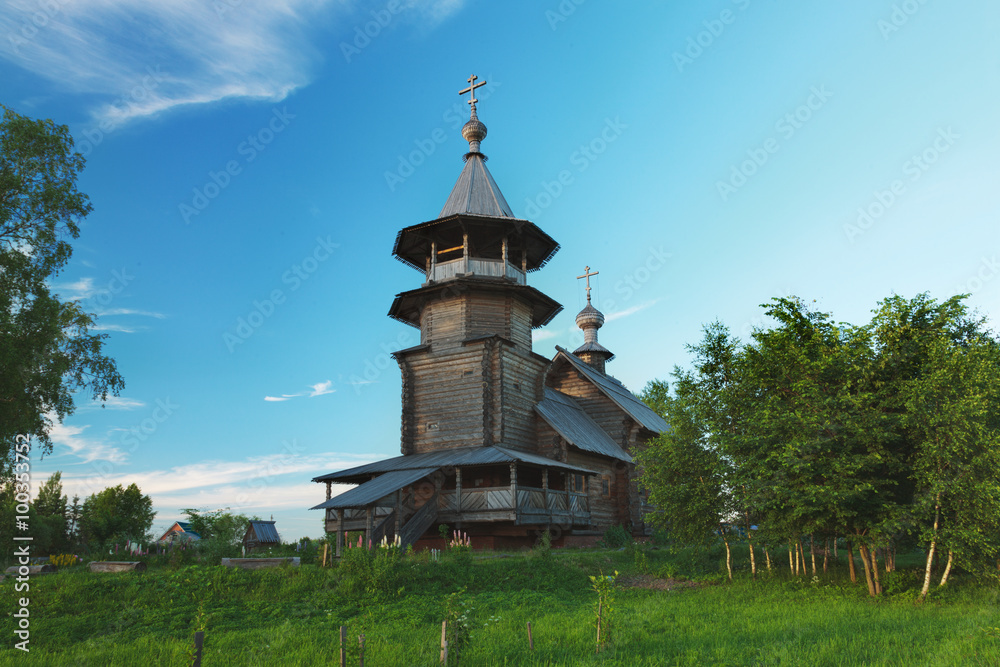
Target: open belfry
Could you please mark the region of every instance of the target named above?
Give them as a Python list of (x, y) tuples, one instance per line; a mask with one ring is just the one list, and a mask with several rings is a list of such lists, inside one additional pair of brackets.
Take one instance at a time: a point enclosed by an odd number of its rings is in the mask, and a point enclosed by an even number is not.
[[(424, 275), (420, 287), (396, 295), (388, 316), (421, 330), (420, 344), (394, 353), (402, 375), (401, 456), (313, 478), (326, 484), (326, 501), (313, 508), (325, 510), (326, 531), (337, 534), (337, 555), (341, 553), (345, 531), (365, 531), (365, 542), (399, 538), (402, 545), (439, 546), (439, 524), (468, 533), (475, 548), (502, 548), (532, 544), (548, 528), (554, 545), (588, 544), (613, 525), (622, 525), (636, 537), (647, 533), (645, 496), (639, 487), (631, 452), (666, 428), (665, 422), (604, 370), (614, 355), (597, 341), (604, 317), (590, 302), (590, 266), (585, 269), (587, 304), (575, 320), (584, 333), (585, 343), (572, 353), (560, 347), (552, 360), (532, 351), (532, 330), (548, 323), (563, 307), (527, 283), (527, 274), (542, 268), (560, 248), (557, 242), (532, 222), (516, 218), (487, 168), (481, 146), (488, 129), (477, 117), (476, 89), (484, 84), (474, 74), (461, 94), (470, 94), (470, 119), (461, 130), (469, 146), (461, 173), (437, 218), (402, 229), (395, 238), (394, 257)], [(359, 485), (331, 499), (332, 483)]]

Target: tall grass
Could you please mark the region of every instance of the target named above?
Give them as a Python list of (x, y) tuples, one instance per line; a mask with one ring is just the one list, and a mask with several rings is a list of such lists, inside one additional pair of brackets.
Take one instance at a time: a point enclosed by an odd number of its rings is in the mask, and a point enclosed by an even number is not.
[[(75, 665), (185, 665), (195, 626), (203, 625), (206, 635), (203, 665), (336, 665), (338, 626), (347, 625), (352, 664), (357, 664), (357, 635), (366, 635), (366, 665), (438, 665), (441, 620), (445, 617), (445, 597), (463, 587), (471, 612), (472, 637), (462, 656), (463, 665), (825, 665), (1000, 665), (1000, 636), (988, 629), (1000, 627), (1000, 598), (996, 585), (958, 580), (929, 604), (919, 606), (903, 572), (896, 587), (884, 600), (869, 600), (863, 585), (844, 582), (839, 570), (817, 578), (762, 574), (755, 582), (742, 570), (733, 584), (725, 583), (712, 555), (628, 548), (623, 551), (553, 551), (549, 554), (490, 554), (467, 565), (446, 558), (436, 564), (420, 554), (375, 567), (392, 569), (393, 585), (370, 595), (371, 571), (356, 563), (323, 569), (313, 565), (251, 572), (205, 565), (152, 569), (146, 573), (96, 574), (74, 568), (31, 581), (31, 656), (13, 649), (11, 617), (4, 617), (0, 664)], [(589, 575), (620, 570), (620, 581), (633, 583), (617, 590), (614, 641), (599, 653), (595, 652), (594, 598)], [(669, 591), (633, 587), (669, 573), (695, 575), (698, 586), (671, 582)], [(535, 651), (528, 650), (525, 624), (532, 622)], [(10, 579), (0, 585), (13, 598)]]

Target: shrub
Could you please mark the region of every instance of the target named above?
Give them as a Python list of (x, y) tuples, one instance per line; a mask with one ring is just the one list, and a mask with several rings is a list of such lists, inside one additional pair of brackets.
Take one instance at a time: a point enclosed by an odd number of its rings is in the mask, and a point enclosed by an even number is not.
[(617, 549), (622, 548), (632, 543), (632, 537), (622, 525), (616, 525), (606, 530), (601, 541), (602, 546), (608, 548)]

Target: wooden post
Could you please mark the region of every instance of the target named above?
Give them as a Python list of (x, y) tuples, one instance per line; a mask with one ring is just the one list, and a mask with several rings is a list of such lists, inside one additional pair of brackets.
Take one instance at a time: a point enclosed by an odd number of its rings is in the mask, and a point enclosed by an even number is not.
[(347, 656), (346, 637), (346, 627), (341, 625), (339, 630), (340, 644), (340, 667), (346, 667)]
[(522, 249), (521, 268), (526, 277), (527, 267), (526, 269), (527, 263), (527, 253), (526, 249)]
[(567, 471), (563, 473), (564, 479), (564, 484), (566, 500), (566, 510), (570, 517), (572, 517), (572, 509), (570, 493), (570, 475)]
[(502, 277), (506, 277), (507, 273), (507, 265), (509, 262), (508, 241), (508, 237), (505, 235), (502, 240)]
[(361, 634), (359, 637), (359, 667), (364, 667), (365, 651), (365, 635)]
[(529, 649), (533, 651), (533, 641), (531, 623), (529, 620), (527, 623), (527, 633), (528, 637)]
[(441, 639), (441, 644), (440, 661), (442, 665), (447, 665), (447, 620), (442, 622)]
[(598, 608), (597, 613), (597, 633), (596, 652), (600, 652), (601, 642), (601, 632), (602, 614), (602, 610), (603, 600), (599, 600)]
[(368, 505), (366, 508), (366, 513), (365, 536), (366, 544), (371, 541), (374, 527), (373, 525), (374, 521), (374, 505)]
[(510, 463), (510, 484), (512, 500), (512, 506), (515, 511), (515, 524), (519, 523), (520, 520), (517, 494), (517, 472), (516, 461)]
[(456, 467), (456, 511), (461, 514), (462, 498), (462, 475), (461, 468)]
[(345, 533), (344, 528), (344, 517), (345, 513), (343, 508), (337, 509), (338, 525), (336, 537), (335, 554), (337, 558), (341, 558), (344, 542)]
[(432, 241), (431, 248), (430, 267), (429, 271), (428, 280), (433, 280), (436, 269), (437, 259), (437, 246), (436, 241)]
[(548, 468), (543, 468), (542, 475), (542, 482), (543, 496), (544, 508), (547, 514), (549, 514), (549, 522), (552, 521), (551, 511), (548, 500)]
[(469, 250), (468, 233), (463, 233), (463, 272), (468, 274), (469, 270)]
[(322, 561), (322, 567), (326, 567), (328, 552), (329, 543), (327, 541), (324, 545)]
[(394, 534), (397, 538), (400, 535), (403, 524), (402, 509), (403, 509), (402, 496), (402, 488), (396, 491), (396, 515), (394, 529)]
[(332, 483), (331, 481), (327, 481), (326, 484), (326, 500), (330, 500), (332, 495), (331, 493)]
[(194, 636), (195, 653), (193, 663), (193, 667), (201, 667), (202, 652), (204, 635), (204, 631), (197, 631)]

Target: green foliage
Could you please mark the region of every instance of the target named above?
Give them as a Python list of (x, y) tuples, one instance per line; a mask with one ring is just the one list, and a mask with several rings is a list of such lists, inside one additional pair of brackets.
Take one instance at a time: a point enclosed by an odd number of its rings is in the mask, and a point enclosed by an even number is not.
[(18, 435), (31, 436), (43, 454), (53, 450), (49, 435), (53, 415), (59, 422), (74, 411), (74, 394), (82, 390), (94, 399), (106, 400), (109, 393), (117, 396), (125, 384), (113, 361), (102, 353), (107, 334), (89, 334), (95, 317), (85, 312), (76, 301), (62, 300), (50, 290), (50, 281), (66, 264), (73, 252), (69, 241), (79, 236), (79, 223), (92, 209), (87, 197), (76, 190), (76, 180), (84, 165), (84, 157), (72, 151), (73, 141), (67, 129), (49, 120), (39, 121), (24, 117), (0, 104), (0, 320), (0, 478), (8, 478), (13, 468), (15, 439)]
[[(195, 630), (203, 626), (206, 636), (204, 664), (325, 666), (336, 653), (336, 627), (346, 625), (351, 641), (350, 664), (357, 664), (357, 634), (366, 634), (366, 664), (388, 667), (437, 664), (445, 597), (464, 587), (462, 597), (475, 611), (469, 615), (472, 640), (461, 651), (461, 662), (472, 665), (518, 664), (635, 666), (717, 664), (861, 664), (877, 666), (925, 664), (932, 655), (945, 664), (1000, 664), (1000, 640), (987, 629), (1000, 627), (996, 580), (989, 587), (960, 574), (932, 606), (916, 607), (910, 589), (873, 605), (846, 578), (843, 565), (816, 584), (779, 575), (763, 583), (746, 579), (722, 586), (675, 581), (670, 591), (634, 587), (637, 576), (630, 553), (600, 550), (559, 550), (548, 563), (519, 552), (476, 562), (468, 569), (445, 563), (406, 564), (406, 591), (381, 603), (345, 595), (340, 585), (344, 569), (309, 567), (251, 571), (198, 564), (169, 571), (152, 563), (147, 573), (97, 576), (79, 567), (31, 580), (32, 662), (45, 665), (97, 665), (119, 667), (148, 664), (183, 664)], [(587, 573), (618, 570), (613, 640), (595, 657), (594, 597)], [(649, 549), (646, 554), (654, 572), (674, 565), (679, 554), (663, 549)], [(525, 623), (532, 621), (535, 651), (527, 649)], [(13, 664), (12, 648), (0, 649), (0, 662)], [(0, 587), (12, 594), (14, 580), (9, 578)]]
[(445, 597), (444, 614), (446, 622), (446, 638), (448, 653), (447, 665), (460, 665), (461, 656), (472, 639), (473, 617), (474, 608), (464, 596), (466, 589), (462, 588), (457, 591), (449, 594)]
[(595, 607), (596, 644), (598, 652), (612, 640), (612, 633), (615, 623), (615, 615), (617, 610), (615, 606), (615, 585), (619, 572), (615, 570), (613, 575), (604, 575), (602, 570), (598, 576), (590, 576), (591, 587), (597, 596)]
[[(960, 296), (938, 303), (925, 294), (909, 300), (894, 296), (881, 302), (868, 326), (835, 323), (829, 314), (812, 311), (798, 298), (777, 298), (765, 306), (774, 326), (754, 330), (748, 343), (740, 343), (719, 322), (705, 327), (703, 341), (689, 348), (695, 358), (691, 370), (674, 369), (672, 396), (664, 383), (651, 383), (643, 395), (651, 407), (665, 416), (671, 428), (638, 453), (645, 487), (659, 513), (653, 517), (675, 542), (688, 545), (710, 542), (716, 532), (742, 535), (752, 523), (761, 528), (753, 533), (763, 543), (797, 542), (804, 534), (824, 539), (841, 535), (851, 536), (855, 544), (884, 547), (904, 545), (910, 533), (953, 552), (961, 568), (985, 571), (1000, 557), (1000, 486), (995, 470), (1000, 469), (1000, 344), (982, 320), (968, 316)], [(879, 594), (877, 581), (869, 589)]]
[(103, 547), (114, 542), (121, 543), (131, 540), (147, 542), (151, 539), (148, 534), (155, 516), (152, 506), (152, 499), (147, 495), (143, 495), (137, 485), (133, 483), (126, 488), (119, 485), (105, 489), (88, 497), (83, 504), (80, 522), (81, 532), (86, 542)]
[(369, 549), (364, 546), (346, 548), (339, 565), (341, 577), (340, 585), (345, 594), (357, 600), (363, 600), (367, 602), (385, 602), (402, 594), (403, 566), (401, 549), (394, 546), (385, 547), (375, 546)]
[(632, 537), (624, 527), (620, 524), (608, 528), (604, 533), (601, 540), (601, 545), (607, 548), (618, 549), (625, 547), (632, 543)]
[(54, 554), (70, 549), (71, 545), (69, 536), (68, 521), (67, 497), (62, 495), (61, 472), (57, 471), (39, 488), (34, 502), (35, 518), (32, 527), (34, 542), (34, 547), (39, 553)]

